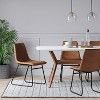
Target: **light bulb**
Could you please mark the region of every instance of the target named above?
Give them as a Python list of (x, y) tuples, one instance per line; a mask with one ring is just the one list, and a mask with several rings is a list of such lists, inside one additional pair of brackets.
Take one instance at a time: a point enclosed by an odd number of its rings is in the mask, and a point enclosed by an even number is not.
[(96, 17), (95, 13), (91, 11), (88, 15), (87, 17), (89, 22), (94, 22)]
[(68, 12), (67, 18), (67, 22), (75, 22), (76, 21), (76, 17), (77, 17), (75, 13), (74, 12), (70, 12), (69, 14)]

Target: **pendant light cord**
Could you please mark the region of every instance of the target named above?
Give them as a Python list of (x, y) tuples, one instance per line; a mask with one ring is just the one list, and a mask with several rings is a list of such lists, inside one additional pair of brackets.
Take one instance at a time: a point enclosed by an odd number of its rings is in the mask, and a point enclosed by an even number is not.
[(92, 0), (91, 1), (91, 13), (92, 11)]
[(71, 1), (71, 13), (72, 11), (72, 0)]

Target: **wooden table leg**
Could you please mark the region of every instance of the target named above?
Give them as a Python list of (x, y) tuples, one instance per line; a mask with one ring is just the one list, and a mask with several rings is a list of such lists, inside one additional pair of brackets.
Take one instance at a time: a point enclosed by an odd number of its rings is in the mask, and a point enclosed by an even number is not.
[(56, 63), (53, 67), (53, 68), (50, 75), (49, 82), (49, 87), (51, 87), (54, 77), (56, 71), (57, 65)]
[(51, 87), (54, 77), (56, 71), (57, 65), (57, 60), (55, 55), (53, 51), (49, 51), (50, 54), (53, 60), (54, 64), (52, 68), (51, 73), (49, 79), (49, 87)]
[(54, 69), (54, 63), (53, 65), (49, 78), (49, 83), (50, 81), (50, 80), (52, 73)]

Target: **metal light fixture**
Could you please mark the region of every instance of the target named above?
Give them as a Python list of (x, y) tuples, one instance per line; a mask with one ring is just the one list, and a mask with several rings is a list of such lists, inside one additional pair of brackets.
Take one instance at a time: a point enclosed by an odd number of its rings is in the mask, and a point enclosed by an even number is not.
[(96, 16), (92, 9), (92, 0), (91, 1), (91, 7), (90, 14), (89, 12), (87, 17), (88, 21), (92, 22), (96, 20), (95, 19)]
[(71, 11), (68, 13), (67, 18), (67, 22), (74, 22), (75, 21), (77, 16), (76, 15), (72, 10), (72, 0), (71, 1)]

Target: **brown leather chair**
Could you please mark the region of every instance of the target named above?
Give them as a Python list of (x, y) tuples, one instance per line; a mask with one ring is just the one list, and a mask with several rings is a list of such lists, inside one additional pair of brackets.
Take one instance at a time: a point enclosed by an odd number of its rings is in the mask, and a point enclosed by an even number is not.
[[(45, 75), (44, 72), (43, 65), (47, 63), (44, 61), (39, 61), (30, 59), (29, 57), (25, 46), (24, 43), (16, 43), (14, 46), (15, 59), (17, 64), (18, 64), (18, 65), (15, 72), (11, 82), (13, 85), (24, 86), (26, 86), (30, 87), (34, 85), (32, 84), (35, 83), (37, 82), (33, 82), (33, 78), (32, 70), (36, 69), (40, 69), (41, 68), (43, 72), (44, 82), (43, 84), (46, 83)], [(25, 75), (24, 80), (26, 83), (31, 83), (31, 85), (29, 85), (29, 86), (28, 85), (14, 84), (13, 82), (14, 78), (16, 75), (18, 69), (20, 65), (25, 65), (23, 66), (27, 68)], [(28, 69), (29, 71), (29, 67), (31, 69), (31, 73), (32, 81), (30, 82), (29, 82), (26, 80)], [(43, 83), (39, 83), (37, 84), (41, 84)], [(38, 66), (39, 65), (41, 66)]]
[[(73, 67), (72, 66), (73, 71), (71, 83), (70, 90), (71, 92), (79, 95), (82, 96), (83, 92), (83, 88), (82, 81), (83, 83), (82, 77), (82, 73), (89, 73), (91, 77), (91, 81), (90, 79), (91, 83), (91, 89), (96, 92), (100, 93), (99, 91), (93, 89), (92, 82), (92, 72), (94, 72), (100, 70), (100, 65), (99, 67), (100, 63), (100, 49), (88, 49), (86, 50), (85, 50), (82, 61), (80, 65), (81, 66)], [(73, 80), (74, 74), (79, 74), (80, 78), (79, 76), (81, 83), (81, 90), (82, 88), (81, 93), (78, 93), (74, 91), (73, 91), (72, 87), (73, 89)]]
[[(62, 51), (61, 54), (61, 58), (59, 58), (65, 62), (67, 63), (64, 64), (62, 63), (60, 75), (60, 81), (62, 81), (62, 78), (63, 66), (75, 66), (80, 65), (81, 60), (80, 53), (79, 51)], [(76, 41), (72, 41), (72, 44), (70, 45), (78, 47), (78, 42)], [(63, 45), (66, 44), (64, 43), (68, 41), (63, 41)]]
[[(91, 47), (96, 46), (100, 46), (100, 41), (90, 41), (90, 46), (93, 46)], [(100, 71), (98, 71), (99, 75), (100, 77)]]
[(90, 41), (90, 45), (93, 46), (100, 46), (100, 41)]

